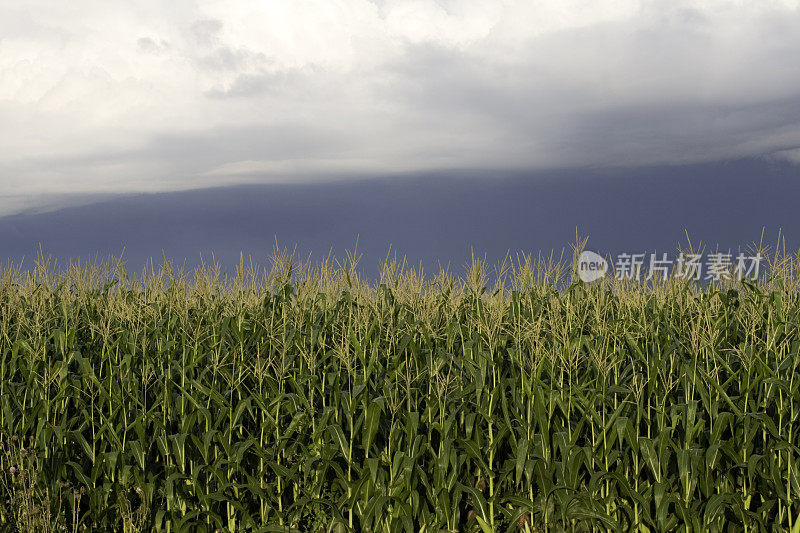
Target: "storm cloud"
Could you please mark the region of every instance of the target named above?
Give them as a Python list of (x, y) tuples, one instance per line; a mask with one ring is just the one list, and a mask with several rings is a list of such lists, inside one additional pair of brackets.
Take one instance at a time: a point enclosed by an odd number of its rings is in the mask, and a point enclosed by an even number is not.
[(538, 2), (510, 0), (325, 0), (127, 2), (86, 0), (68, 3), (40, 1), (0, 5), (0, 215), (51, 205), (59, 198), (191, 189), (240, 183), (289, 182), (452, 169), (538, 169), (691, 164), (749, 157), (777, 158), (798, 162), (800, 149), (800, 1), (750, 1), (731, 0), (677, 1), (614, 0)]

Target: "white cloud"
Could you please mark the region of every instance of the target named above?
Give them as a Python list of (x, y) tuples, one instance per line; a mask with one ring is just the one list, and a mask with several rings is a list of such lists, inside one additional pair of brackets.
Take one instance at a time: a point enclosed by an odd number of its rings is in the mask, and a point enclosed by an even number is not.
[(694, 0), (567, 0), (559, 2), (519, 0), (274, 0), (82, 1), (73, 2), (0, 0), (0, 197), (0, 211), (10, 211), (20, 197), (28, 205), (47, 194), (183, 189), (237, 180), (300, 179), (312, 175), (385, 172), (460, 167), (532, 167), (677, 163), (793, 152), (800, 144), (800, 73), (795, 64), (800, 51), (800, 1)]

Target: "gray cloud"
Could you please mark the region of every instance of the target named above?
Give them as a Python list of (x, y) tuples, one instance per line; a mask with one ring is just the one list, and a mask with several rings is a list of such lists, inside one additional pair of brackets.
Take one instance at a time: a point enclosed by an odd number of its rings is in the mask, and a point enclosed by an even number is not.
[[(800, 53), (800, 14), (797, 1), (676, 0), (670, 4), (640, 0), (532, 4), (528, 2), (401, 0), (393, 3), (338, 0), (310, 10), (300, 1), (186, 3), (167, 4), (146, 0), (149, 9), (137, 10), (121, 2), (109, 2), (88, 13), (66, 5), (48, 10), (44, 4), (0, 9), (0, 178), (1, 195), (36, 205), (36, 196), (170, 190), (242, 181), (307, 179), (349, 174), (382, 174), (450, 168), (549, 168), (693, 163), (743, 157), (778, 157), (797, 162), (800, 145), (800, 72), (794, 64)], [(9, 20), (25, 25), (27, 33), (12, 31)], [(0, 211), (14, 210), (2, 201)]]
[(139, 48), (142, 52), (151, 53), (160, 53), (165, 52), (169, 50), (169, 44), (165, 41), (161, 40), (157, 42), (153, 39), (149, 37), (142, 37), (137, 40), (137, 44)]
[(231, 71), (235, 72), (248, 69), (257, 68), (263, 68), (269, 65), (269, 61), (266, 55), (262, 53), (256, 53), (246, 50), (236, 50), (226, 47), (219, 47), (212, 52), (199, 58), (197, 63), (200, 68), (215, 71)]
[(219, 33), (223, 26), (223, 22), (215, 19), (209, 19), (207, 20), (199, 20), (192, 25), (191, 30), (194, 38), (198, 44), (210, 46), (218, 42), (219, 40)]

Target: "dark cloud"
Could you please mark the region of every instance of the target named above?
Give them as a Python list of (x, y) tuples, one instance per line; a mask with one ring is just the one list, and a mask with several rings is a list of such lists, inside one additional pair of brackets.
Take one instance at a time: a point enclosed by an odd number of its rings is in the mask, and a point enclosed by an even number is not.
[(459, 173), (428, 173), (377, 180), (344, 180), (328, 183), (228, 187), (184, 192), (121, 197), (54, 212), (0, 218), (0, 261), (30, 259), (42, 248), (60, 259), (122, 253), (123, 247), (130, 267), (138, 270), (150, 256), (159, 262), (164, 255), (190, 267), (198, 264), (201, 252), (208, 261), (212, 253), (231, 272), (241, 252), (263, 265), (275, 242), (318, 259), (332, 249), (340, 257), (358, 241), (364, 273), (377, 275), (377, 264), (391, 248), (414, 264), (423, 263), (429, 273), (440, 262), (461, 273), (473, 250), (495, 263), (507, 253), (560, 251), (574, 241), (576, 229), (589, 239), (589, 248), (604, 254), (668, 252), (672, 256), (679, 245), (686, 245), (686, 230), (696, 246), (701, 240), (709, 250), (744, 251), (765, 232), (766, 244), (774, 244), (781, 228), (790, 251), (800, 245), (800, 214), (795, 205), (800, 193), (800, 166), (743, 159), (732, 163), (629, 169), (539, 171), (535, 172), (482, 171)]
[[(481, 50), (456, 50), (436, 44), (408, 45), (404, 55), (383, 66), (386, 76), (380, 97), (401, 103), (403, 108), (432, 124), (461, 126), (466, 120), (475, 126), (475, 138), (483, 136), (484, 146), (495, 149), (496, 158), (487, 148), (486, 163), (500, 165), (503, 161), (521, 166), (586, 164), (605, 165), (708, 161), (762, 155), (800, 146), (800, 69), (786, 70), (790, 50), (800, 54), (800, 41), (786, 34), (772, 38), (776, 54), (757, 53), (751, 60), (741, 57), (727, 62), (743, 61), (746, 67), (736, 71), (720, 63), (726, 59), (703, 32), (692, 28), (706, 26), (705, 16), (688, 9), (680, 12), (681, 28), (671, 31), (654, 27), (626, 28), (621, 24), (607, 25), (541, 38), (518, 50), (518, 55), (498, 61), (495, 54), (487, 55)], [(525, 146), (537, 146), (536, 152), (526, 152)], [(698, 51), (706, 47), (711, 49), (699, 58)], [(509, 152), (498, 145), (517, 146)], [(571, 69), (563, 69), (562, 63), (571, 63)]]

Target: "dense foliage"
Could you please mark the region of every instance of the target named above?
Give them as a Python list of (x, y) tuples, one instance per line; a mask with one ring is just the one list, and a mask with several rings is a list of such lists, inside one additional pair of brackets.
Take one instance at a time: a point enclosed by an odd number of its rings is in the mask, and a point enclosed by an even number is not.
[(568, 281), (568, 270), (529, 261), (498, 273), (498, 287), (488, 288), (482, 262), (476, 261), (462, 280), (442, 273), (427, 281), (413, 271), (386, 264), (379, 284), (360, 280), (353, 265), (303, 264), (279, 254), (271, 271), (242, 268), (236, 279), (220, 280), (213, 267), (184, 276), (166, 266), (132, 278), (116, 263), (55, 271), (44, 262), (31, 272), (7, 267), (0, 278), (0, 467), (0, 522), (20, 530), (315, 531), (557, 531), (800, 530), (800, 303), (791, 260), (774, 264), (772, 280), (701, 287), (677, 279), (651, 286), (605, 279), (590, 285)]

